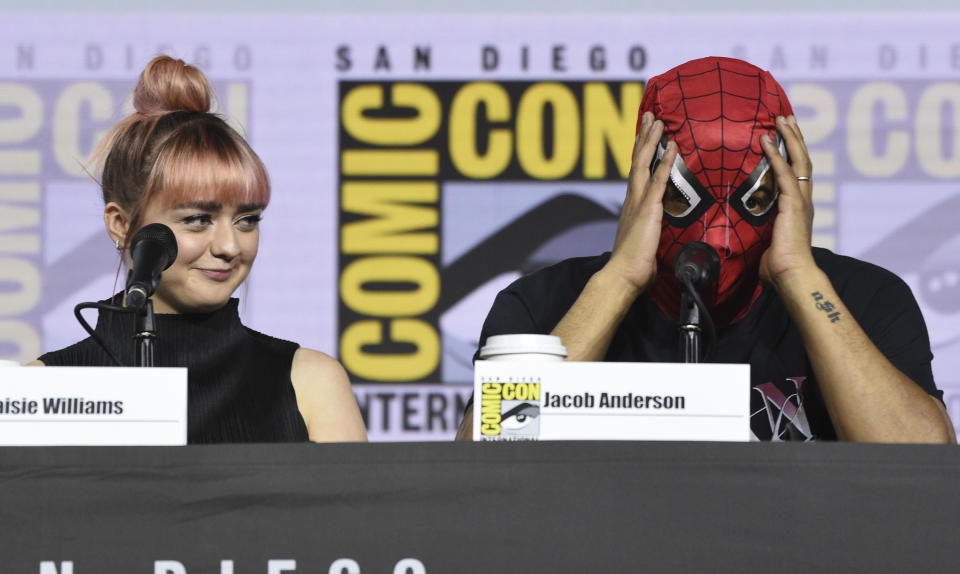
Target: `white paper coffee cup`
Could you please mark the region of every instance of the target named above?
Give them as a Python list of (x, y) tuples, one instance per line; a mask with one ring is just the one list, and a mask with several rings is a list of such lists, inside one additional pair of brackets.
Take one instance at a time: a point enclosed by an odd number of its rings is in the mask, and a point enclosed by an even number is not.
[(567, 351), (561, 341), (560, 337), (550, 335), (530, 334), (493, 335), (487, 338), (486, 344), (480, 349), (479, 359), (483, 360), (498, 361), (562, 361), (567, 357)]

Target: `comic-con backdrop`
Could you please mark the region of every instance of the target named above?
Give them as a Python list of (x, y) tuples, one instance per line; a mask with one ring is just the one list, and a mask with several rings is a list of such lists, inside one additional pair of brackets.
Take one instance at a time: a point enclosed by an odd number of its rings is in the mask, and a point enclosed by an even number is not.
[(520, 275), (565, 257), (609, 250), (629, 164), (638, 104), (647, 78), (689, 59), (708, 55), (737, 56), (772, 71), (789, 92), (810, 147), (815, 171), (815, 243), (887, 267), (907, 280), (924, 310), (935, 355), (934, 373), (954, 420), (960, 421), (960, 102), (960, 15), (790, 15), (790, 27), (776, 25), (783, 17), (733, 15), (403, 15), (239, 14), (2, 15), (4, 33), (0, 39), (0, 357), (26, 361), (84, 336), (71, 314), (75, 302), (104, 299), (117, 289), (118, 257), (103, 230), (101, 199), (83, 163), (103, 131), (129, 110), (128, 95), (144, 62), (164, 51), (202, 67), (216, 85), (221, 113), (246, 134), (270, 170), (275, 195), (263, 221), (261, 255), (241, 296), (244, 321), (253, 328), (337, 355), (348, 370), (373, 440), (430, 440), (451, 438), (468, 392), (479, 328), (496, 292)]

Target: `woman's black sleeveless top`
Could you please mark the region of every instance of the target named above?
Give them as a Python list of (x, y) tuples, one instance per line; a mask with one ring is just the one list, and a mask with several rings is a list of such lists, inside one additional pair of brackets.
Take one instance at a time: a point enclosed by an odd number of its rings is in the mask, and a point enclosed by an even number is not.
[[(160, 367), (188, 367), (188, 443), (273, 442), (307, 441), (308, 437), (305, 423), (298, 409), (290, 375), (293, 357), (299, 345), (258, 333), (241, 324), (237, 309), (238, 299), (232, 299), (222, 308), (210, 314), (155, 314), (157, 338), (154, 348), (154, 365)], [(101, 310), (95, 331), (124, 365), (135, 365), (134, 318), (132, 314)], [(69, 347), (42, 355), (39, 359), (48, 366), (113, 366), (112, 360), (91, 337)]]

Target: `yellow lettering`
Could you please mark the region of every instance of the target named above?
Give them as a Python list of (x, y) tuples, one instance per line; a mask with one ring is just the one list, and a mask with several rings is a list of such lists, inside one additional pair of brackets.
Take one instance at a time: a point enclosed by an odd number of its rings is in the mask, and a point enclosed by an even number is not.
[(399, 83), (392, 86), (391, 96), (393, 106), (412, 108), (417, 112), (412, 118), (374, 118), (366, 116), (365, 112), (382, 109), (384, 104), (384, 87), (379, 85), (371, 85), (354, 88), (344, 98), (341, 109), (342, 125), (351, 136), (360, 141), (382, 146), (412, 146), (420, 144), (431, 138), (439, 128), (441, 120), (441, 105), (439, 99), (433, 91), (423, 85)]
[[(918, 160), (923, 169), (932, 176), (940, 178), (954, 178), (960, 176), (960, 82), (942, 82), (934, 84), (923, 92), (918, 105), (915, 136)], [(947, 129), (952, 137), (952, 157), (945, 157), (942, 142), (942, 135)], [(948, 119), (941, 117), (944, 107), (949, 107), (954, 116)]]
[[(838, 124), (838, 111), (835, 97), (830, 91), (820, 85), (803, 83), (797, 83), (790, 86), (788, 92), (794, 108), (803, 107), (812, 111), (812, 115), (805, 117), (802, 126), (804, 139), (808, 147), (812, 147), (830, 137), (834, 132)], [(835, 152), (831, 150), (816, 150), (810, 149), (809, 156), (813, 166), (813, 175), (834, 175), (836, 170)], [(815, 177), (814, 190), (816, 196), (817, 182)]]
[(508, 385), (501, 385), (497, 383), (490, 383), (482, 385), (481, 410), (480, 414), (481, 430), (481, 434), (486, 435), (499, 435), (501, 431), (501, 394)]
[[(405, 256), (371, 256), (354, 260), (342, 271), (340, 285), (341, 296), (345, 304), (358, 313), (381, 317), (398, 317), (419, 315), (432, 309), (440, 295), (440, 276), (434, 265), (422, 258)], [(392, 287), (399, 283), (405, 288), (373, 289), (368, 288), (379, 285)]]
[(584, 85), (584, 143), (583, 174), (586, 179), (601, 179), (607, 176), (607, 150), (610, 150), (620, 177), (625, 179), (629, 174), (636, 128), (637, 114), (642, 96), (642, 86), (637, 83), (622, 83), (620, 90), (620, 105), (616, 104), (607, 84), (598, 82), (591, 82)]
[[(435, 181), (400, 182), (394, 181), (342, 181), (340, 211), (348, 217), (341, 230), (341, 257), (358, 256), (340, 270), (340, 296), (345, 306), (364, 317), (342, 329), (341, 340), (341, 360), (352, 374), (371, 381), (412, 381), (432, 375), (439, 365), (440, 347), (437, 327), (415, 316), (430, 313), (440, 297), (440, 277), (435, 262), (426, 258), (385, 254), (417, 254), (429, 256), (439, 253), (438, 224), (439, 184)], [(341, 176), (379, 178), (394, 176), (435, 178), (440, 172), (440, 155), (438, 149), (409, 149), (433, 140), (441, 126), (442, 108), (439, 98), (428, 86), (400, 82), (388, 87), (381, 85), (363, 85), (350, 90), (341, 101), (342, 126), (351, 137), (371, 149), (344, 149), (341, 153)], [(352, 222), (352, 213), (367, 217)], [(390, 331), (384, 342), (384, 330)], [(413, 352), (402, 350), (413, 346)]]
[(847, 149), (852, 165), (865, 175), (872, 177), (883, 177), (893, 175), (902, 169), (907, 162), (910, 145), (908, 132), (903, 129), (891, 129), (887, 134), (881, 149), (886, 150), (878, 155), (873, 150), (875, 138), (873, 122), (874, 106), (881, 105), (887, 121), (907, 119), (907, 106), (906, 97), (901, 87), (889, 82), (874, 82), (863, 85), (855, 92), (851, 100), (847, 120)]
[(40, 214), (38, 209), (7, 204), (0, 204), (0, 232), (36, 227), (40, 224)]
[[(6, 206), (0, 203), (0, 231), (39, 226), (39, 210), (13, 206)], [(38, 233), (5, 233), (0, 236), (0, 253), (18, 253), (35, 254), (40, 252), (40, 239)], [(0, 187), (0, 202), (8, 201), (13, 202), (40, 202), (40, 185), (36, 182), (1, 182)]]
[(39, 182), (0, 182), (0, 201), (16, 201), (39, 202), (41, 195)]
[(35, 233), (20, 233), (18, 234), (6, 234), (0, 235), (0, 253), (36, 254), (40, 253), (40, 242), (39, 235)]
[(374, 149), (370, 150), (348, 150), (343, 152), (341, 158), (341, 169), (342, 175), (357, 176), (433, 176), (439, 174), (439, 153), (435, 150), (413, 150)]
[(527, 400), (540, 400), (540, 384), (527, 384), (528, 389), (528, 393)]
[[(347, 223), (341, 229), (341, 251), (348, 254), (369, 253), (407, 253), (436, 254), (440, 248), (436, 231), (413, 231), (438, 227), (439, 219), (435, 205), (439, 197), (438, 183), (434, 182), (345, 182), (342, 186), (341, 206), (344, 211), (374, 216), (364, 220)], [(410, 205), (418, 203), (434, 205)]]
[(482, 153), (477, 149), (477, 127), (481, 121), (478, 110), (481, 103), (485, 106), (487, 122), (505, 122), (510, 119), (511, 109), (510, 99), (505, 89), (499, 84), (487, 82), (477, 82), (468, 84), (458, 91), (452, 101), (449, 121), (450, 125), (449, 132), (450, 158), (457, 170), (469, 178), (478, 179), (485, 179), (497, 176), (508, 167), (513, 151), (511, 132), (504, 128), (495, 128), (489, 130), (485, 144), (486, 151)]
[[(16, 144), (25, 142), (36, 135), (42, 126), (43, 112), (43, 102), (34, 90), (22, 83), (0, 82), (0, 108), (13, 108), (19, 110), (19, 115), (12, 118), (7, 114), (0, 118), (0, 144)], [(11, 175), (32, 175), (39, 174), (41, 169), (41, 153), (35, 150), (2, 150), (0, 154), (0, 174)]]
[(395, 319), (386, 321), (390, 342), (412, 344), (416, 349), (413, 353), (397, 354), (370, 353), (364, 351), (363, 346), (383, 344), (383, 324), (380, 320), (369, 319), (353, 323), (341, 334), (340, 357), (345, 367), (358, 376), (373, 381), (412, 381), (425, 377), (434, 371), (439, 363), (440, 353), (440, 343), (436, 330), (430, 325), (418, 319)]
[(40, 355), (41, 346), (39, 336), (35, 328), (25, 322), (17, 320), (0, 320), (0, 343), (6, 343), (16, 345), (18, 350), (17, 354), (12, 356), (4, 356), (0, 358), (9, 359), (24, 363), (34, 360)]
[[(532, 400), (540, 400), (540, 385), (531, 383), (504, 383), (499, 395), (505, 400), (517, 400), (521, 401)], [(484, 389), (484, 393), (488, 392)]]
[(81, 149), (80, 128), (81, 108), (88, 108), (91, 119), (107, 121), (113, 117), (113, 102), (110, 92), (100, 84), (92, 82), (82, 82), (68, 86), (59, 97), (54, 110), (53, 129), (53, 151), (58, 164), (64, 172), (78, 177), (87, 175), (84, 168), (85, 160), (95, 144), (107, 132), (103, 129), (94, 134), (93, 141), (87, 143), (86, 149)]
[[(516, 127), (517, 149), (517, 158), (523, 170), (537, 179), (558, 179), (570, 173), (576, 165), (580, 151), (580, 141), (581, 133), (579, 107), (575, 97), (567, 87), (558, 83), (540, 83), (532, 86), (523, 95), (518, 106)], [(549, 153), (544, 148), (545, 126), (543, 122), (545, 109), (549, 105), (552, 111), (553, 136), (552, 149)]]
[(41, 281), (39, 273), (35, 267), (28, 262), (20, 259), (8, 258), (0, 258), (0, 284), (14, 285), (17, 289), (0, 291), (0, 315), (16, 315), (31, 310), (39, 300), (41, 289)]

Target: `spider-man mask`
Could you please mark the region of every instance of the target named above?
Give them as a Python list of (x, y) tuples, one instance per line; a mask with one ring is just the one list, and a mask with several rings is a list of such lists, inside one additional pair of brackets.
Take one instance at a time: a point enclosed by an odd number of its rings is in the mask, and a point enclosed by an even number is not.
[(792, 115), (792, 109), (782, 88), (769, 73), (741, 60), (711, 57), (688, 62), (650, 80), (640, 106), (640, 116), (648, 110), (664, 123), (664, 134), (651, 169), (656, 167), (665, 150), (668, 139), (676, 142), (678, 150), (664, 199), (664, 220), (657, 255), (658, 271), (649, 294), (662, 310), (675, 319), (679, 317), (681, 286), (672, 273), (674, 257), (685, 243), (701, 241), (713, 247), (720, 256), (721, 266), (718, 281), (710, 288), (700, 292), (717, 325), (726, 325), (743, 318), (763, 289), (758, 275), (760, 259), (771, 242), (777, 195), (773, 173), (760, 145), (761, 134), (773, 136), (784, 154), (784, 148), (775, 130), (775, 117)]

